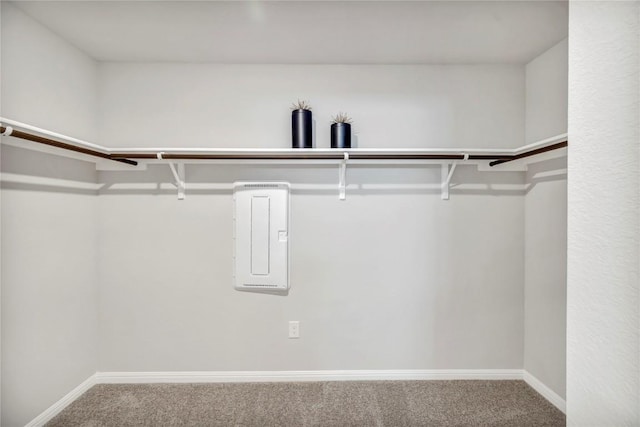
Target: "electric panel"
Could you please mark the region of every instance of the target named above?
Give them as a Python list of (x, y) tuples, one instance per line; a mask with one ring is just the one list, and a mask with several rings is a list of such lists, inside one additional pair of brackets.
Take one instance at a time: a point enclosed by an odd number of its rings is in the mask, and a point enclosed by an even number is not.
[(239, 182), (234, 184), (234, 272), (235, 288), (239, 290), (264, 292), (285, 291), (289, 290), (288, 274), (289, 212), (289, 191), (290, 187), (288, 183), (252, 182)]

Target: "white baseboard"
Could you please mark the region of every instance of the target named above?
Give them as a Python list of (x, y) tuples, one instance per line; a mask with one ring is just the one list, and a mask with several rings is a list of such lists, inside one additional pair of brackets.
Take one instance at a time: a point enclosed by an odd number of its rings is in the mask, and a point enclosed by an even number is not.
[(523, 372), (523, 378), (525, 382), (557, 408), (561, 411), (566, 414), (566, 401), (556, 393), (534, 376), (525, 370)]
[(69, 405), (94, 385), (96, 384), (95, 375), (92, 375), (66, 395), (43, 412), (24, 427), (38, 427), (42, 426), (48, 422)]
[(367, 380), (371, 381), (390, 380), (523, 380), (565, 414), (567, 402), (528, 372), (521, 369), (431, 369), (429, 370), (332, 370), (310, 371), (195, 371), (173, 372), (98, 372), (90, 377), (26, 425), (26, 427), (38, 427), (43, 426), (71, 403), (95, 384), (148, 383), (211, 383), (234, 382), (293, 382), (316, 381), (350, 381)]
[(208, 383), (231, 382), (287, 382), (320, 381), (374, 380), (504, 380), (523, 379), (523, 371), (519, 369), (469, 370), (462, 369), (452, 370), (333, 370), (311, 371), (217, 371), (157, 372), (96, 372), (96, 383)]

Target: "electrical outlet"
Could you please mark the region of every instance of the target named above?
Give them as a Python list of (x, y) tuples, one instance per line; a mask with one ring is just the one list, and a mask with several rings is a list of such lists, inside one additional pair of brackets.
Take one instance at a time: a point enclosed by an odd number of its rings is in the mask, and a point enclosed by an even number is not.
[(289, 338), (291, 339), (295, 339), (299, 338), (300, 334), (299, 325), (299, 321), (289, 321)]

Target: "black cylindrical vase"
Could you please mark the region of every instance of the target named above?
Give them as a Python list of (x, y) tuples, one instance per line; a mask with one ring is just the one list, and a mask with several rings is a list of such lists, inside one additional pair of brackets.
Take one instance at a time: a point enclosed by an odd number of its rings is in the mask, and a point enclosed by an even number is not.
[(302, 109), (292, 110), (292, 148), (312, 148), (312, 113), (310, 110)]
[(351, 125), (348, 123), (333, 123), (331, 126), (331, 148), (346, 149), (351, 147)]

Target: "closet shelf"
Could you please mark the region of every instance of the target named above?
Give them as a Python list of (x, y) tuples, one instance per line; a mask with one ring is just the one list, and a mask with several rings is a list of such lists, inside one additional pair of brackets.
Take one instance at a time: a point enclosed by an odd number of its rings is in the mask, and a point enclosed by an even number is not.
[(203, 160), (373, 160), (424, 160), (445, 161), (464, 160), (487, 161), (490, 167), (566, 147), (568, 143), (566, 133), (515, 149), (494, 149), (460, 148), (456, 149), (442, 148), (406, 149), (366, 149), (360, 148), (346, 149), (269, 149), (227, 148), (219, 149), (197, 148), (141, 148), (111, 149), (5, 118), (0, 118), (0, 134), (14, 137), (90, 156), (136, 166), (139, 160), (149, 161), (160, 160), (198, 161)]
[(493, 167), (497, 165), (554, 151), (567, 147), (568, 143), (566, 133), (515, 149), (439, 149), (435, 148), (413, 149), (241, 149), (226, 148), (222, 149), (192, 148), (147, 148), (111, 149), (9, 119), (0, 118), (0, 135), (13, 137), (34, 142), (35, 146), (24, 147), (47, 152), (51, 146), (55, 150), (61, 149), (71, 157), (79, 157), (84, 160), (93, 159), (98, 169), (110, 169), (105, 163), (119, 162), (119, 168), (139, 170), (138, 162), (142, 160), (144, 166), (148, 163), (161, 163), (168, 164), (174, 177), (179, 199), (185, 198), (185, 168), (187, 163), (195, 163), (225, 161), (339, 161), (339, 198), (343, 201), (346, 197), (346, 173), (347, 163), (353, 160), (366, 162), (387, 161), (397, 161), (406, 162), (413, 161), (440, 164), (441, 169), (442, 199), (448, 199), (451, 182), (456, 166), (461, 163), (476, 164), (479, 170), (524, 170), (521, 165), (515, 169)]

